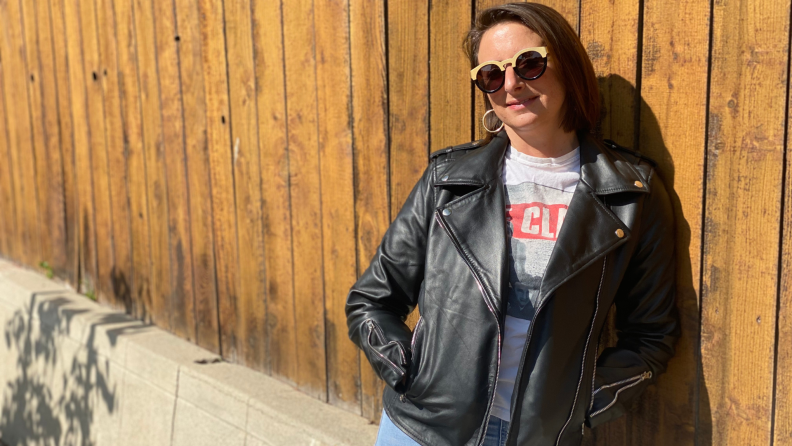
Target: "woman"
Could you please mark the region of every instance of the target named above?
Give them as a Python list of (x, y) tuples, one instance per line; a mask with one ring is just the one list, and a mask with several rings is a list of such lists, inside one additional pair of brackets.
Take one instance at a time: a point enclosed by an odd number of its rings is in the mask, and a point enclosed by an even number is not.
[[(586, 429), (621, 416), (633, 400), (664, 371), (679, 334), (674, 302), (673, 218), (668, 196), (649, 159), (611, 143), (603, 144), (591, 135), (600, 111), (595, 73), (575, 32), (555, 10), (536, 4), (522, 3), (494, 7), (480, 13), (465, 43), (472, 63), (471, 78), (484, 95), (488, 109), (484, 123), (491, 135), (483, 140), (454, 147), (432, 154), (428, 167), (386, 233), (370, 265), (350, 291), (346, 307), (350, 338), (362, 349), (375, 371), (386, 383), (378, 445), (579, 445)], [(617, 305), (618, 343), (597, 357), (599, 336), (611, 305)], [(413, 332), (403, 321), (417, 305), (421, 316)]]

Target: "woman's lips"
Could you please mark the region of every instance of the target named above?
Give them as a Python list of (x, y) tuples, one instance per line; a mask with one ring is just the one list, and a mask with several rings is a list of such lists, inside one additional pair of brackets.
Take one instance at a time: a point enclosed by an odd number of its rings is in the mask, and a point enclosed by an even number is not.
[(519, 102), (513, 103), (508, 104), (507, 106), (509, 109), (516, 110), (522, 109), (533, 103), (538, 97), (539, 96), (535, 96), (533, 97), (524, 99)]

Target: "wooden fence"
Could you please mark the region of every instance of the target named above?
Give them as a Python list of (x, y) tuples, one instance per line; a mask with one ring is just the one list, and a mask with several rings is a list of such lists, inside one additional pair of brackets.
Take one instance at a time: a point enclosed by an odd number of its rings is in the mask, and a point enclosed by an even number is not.
[[(481, 136), (482, 99), (470, 86), (461, 41), (476, 12), (497, 1), (418, 0), (0, 0), (0, 255), (61, 276), (87, 295), (158, 325), (232, 360), (285, 380), (317, 398), (375, 420), (379, 418), (381, 384), (346, 335), (344, 304), (348, 288), (365, 268), (385, 230), (425, 166), (429, 152)], [(678, 219), (679, 294), (684, 334), (668, 373), (646, 393), (635, 413), (597, 429), (587, 445), (792, 445), (792, 352), (792, 180), (786, 175), (789, 115), (790, 0), (547, 0), (577, 28), (599, 75), (605, 113), (603, 134), (657, 159), (672, 195)]]

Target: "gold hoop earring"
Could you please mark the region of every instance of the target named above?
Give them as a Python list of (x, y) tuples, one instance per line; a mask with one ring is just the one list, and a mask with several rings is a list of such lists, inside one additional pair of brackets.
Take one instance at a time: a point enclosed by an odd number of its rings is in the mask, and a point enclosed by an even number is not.
[(491, 131), (488, 127), (487, 129), (486, 121), (486, 117), (490, 112), (494, 113), (494, 109), (489, 109), (491, 110), (486, 111), (484, 115), (482, 117), (482, 125), (485, 130), (490, 133), (496, 133), (502, 130), (505, 124), (505, 123), (502, 122), (500, 126), (496, 129)]

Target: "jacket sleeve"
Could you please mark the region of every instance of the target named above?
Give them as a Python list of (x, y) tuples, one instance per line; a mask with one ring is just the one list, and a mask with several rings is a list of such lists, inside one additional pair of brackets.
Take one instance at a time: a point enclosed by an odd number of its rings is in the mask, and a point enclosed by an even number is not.
[(673, 212), (668, 194), (659, 177), (650, 175), (650, 193), (644, 200), (640, 222), (639, 242), (615, 297), (618, 339), (617, 346), (605, 349), (598, 359), (594, 381), (593, 399), (585, 423), (592, 428), (623, 415), (645, 388), (666, 370), (667, 363), (674, 354), (676, 342), (680, 335), (679, 320), (675, 304), (675, 248)]
[(432, 216), (433, 195), (431, 180), (434, 162), (432, 161), (410, 194), (402, 208), (386, 232), (369, 266), (352, 287), (348, 295), (345, 308), (350, 339), (363, 351), (378, 376), (389, 386), (399, 392), (403, 392), (411, 357), (410, 345), (412, 330), (403, 322), (417, 304), (419, 292), (423, 280), (427, 235)]

